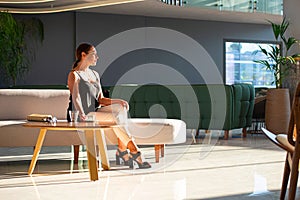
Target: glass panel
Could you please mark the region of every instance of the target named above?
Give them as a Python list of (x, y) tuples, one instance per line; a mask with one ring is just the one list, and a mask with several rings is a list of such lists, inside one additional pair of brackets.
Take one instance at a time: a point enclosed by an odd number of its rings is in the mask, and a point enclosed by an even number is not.
[(223, 10), (231, 11), (244, 12), (259, 12), (266, 13), (270, 14), (283, 15), (283, 0), (187, 0), (189, 1), (183, 0), (160, 0), (163, 2), (168, 4), (177, 5), (182, 5), (188, 7), (203, 7), (212, 9)]
[(258, 1), (254, 1), (254, 3), (256, 2), (256, 6), (255, 10), (258, 12), (273, 14), (278, 14), (283, 15), (283, 1), (281, 0), (259, 0)]
[(255, 53), (259, 48), (260, 45), (264, 48), (269, 49), (269, 45), (276, 45), (274, 44), (259, 43), (245, 42), (225, 42), (225, 71), (226, 75), (225, 80), (226, 84), (243, 83), (249, 83), (256, 87), (263, 87), (274, 88), (275, 86), (274, 80), (274, 76), (272, 72), (267, 70), (260, 64), (253, 62), (256, 60), (266, 59), (265, 55), (259, 52)]
[(250, 5), (249, 0), (242, 0), (230, 1), (222, 1), (224, 11), (225, 10), (233, 11), (248, 12), (250, 11)]

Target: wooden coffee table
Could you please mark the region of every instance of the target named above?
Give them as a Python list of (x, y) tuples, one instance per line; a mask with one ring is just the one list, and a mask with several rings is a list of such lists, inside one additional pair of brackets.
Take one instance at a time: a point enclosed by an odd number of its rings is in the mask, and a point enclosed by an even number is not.
[(66, 131), (72, 130), (83, 131), (85, 135), (87, 151), (88, 165), (90, 176), (90, 180), (94, 181), (98, 180), (98, 164), (96, 156), (95, 135), (96, 137), (96, 142), (99, 148), (99, 152), (101, 156), (101, 160), (103, 169), (109, 169), (110, 167), (107, 153), (107, 149), (105, 140), (104, 129), (114, 127), (118, 125), (112, 124), (102, 124), (98, 122), (79, 122), (75, 123), (69, 122), (58, 122), (54, 123), (44, 122), (28, 122), (22, 125), (26, 127), (36, 128), (40, 129), (39, 135), (36, 143), (33, 155), (28, 172), (28, 175), (31, 175), (33, 172), (45, 137), (48, 130), (55, 130)]

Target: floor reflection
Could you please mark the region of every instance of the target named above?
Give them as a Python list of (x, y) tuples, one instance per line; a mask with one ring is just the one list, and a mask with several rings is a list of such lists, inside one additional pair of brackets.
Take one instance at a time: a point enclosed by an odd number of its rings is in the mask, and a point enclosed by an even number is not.
[(88, 165), (85, 149), (81, 149), (79, 163), (74, 164), (70, 147), (54, 148), (44, 148), (40, 156), (32, 177), (27, 175), (33, 148), (0, 148), (0, 189), (1, 199), (63, 199), (108, 199), (208, 199), (224, 200), (241, 199), (279, 199), (280, 188), (285, 156), (285, 152), (277, 148), (261, 134), (248, 134), (248, 138), (242, 138), (235, 135), (227, 141), (219, 139), (219, 136), (201, 134), (197, 137), (189, 136), (186, 144), (166, 146), (165, 157), (160, 159), (160, 163), (155, 163), (154, 148), (150, 146), (141, 146), (145, 157), (153, 167), (145, 170), (132, 170), (125, 166), (116, 166), (115, 161), (115, 155), (116, 147), (109, 147), (108, 154), (112, 170), (99, 171), (99, 181), (92, 182), (89, 180)]

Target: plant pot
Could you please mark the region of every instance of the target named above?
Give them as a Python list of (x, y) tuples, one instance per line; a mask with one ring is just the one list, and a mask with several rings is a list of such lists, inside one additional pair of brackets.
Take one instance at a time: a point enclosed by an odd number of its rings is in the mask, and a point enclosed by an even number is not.
[(289, 123), (291, 111), (290, 104), (290, 99), (289, 90), (287, 89), (269, 89), (267, 92), (266, 99), (265, 118), (266, 128), (270, 131), (276, 134), (287, 134), (288, 130)]

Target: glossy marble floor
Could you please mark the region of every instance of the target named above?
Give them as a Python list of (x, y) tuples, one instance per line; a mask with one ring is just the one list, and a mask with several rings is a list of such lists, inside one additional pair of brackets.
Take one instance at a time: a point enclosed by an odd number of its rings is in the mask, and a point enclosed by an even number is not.
[(212, 132), (208, 134), (201, 133), (199, 138), (195, 140), (189, 134), (185, 144), (166, 146), (165, 157), (161, 159), (159, 164), (154, 162), (154, 147), (142, 147), (143, 155), (152, 165), (151, 169), (142, 169), (129, 170), (126, 166), (115, 166), (115, 146), (109, 146), (109, 156), (112, 167), (109, 171), (99, 171), (100, 181), (90, 182), (87, 167), (87, 162), (84, 149), (80, 154), (80, 161), (78, 165), (73, 165), (71, 147), (45, 147), (40, 155), (38, 163), (32, 177), (28, 176), (27, 172), (33, 148), (0, 148), (0, 199), (11, 200), (61, 200), (77, 199), (84, 200), (94, 200), (128, 199), (132, 200), (141, 199), (214, 199), (218, 200), (247, 199), (279, 199), (285, 152), (275, 146), (261, 134), (248, 134), (246, 139), (241, 139), (238, 129), (228, 141), (221, 140), (222, 132)]

